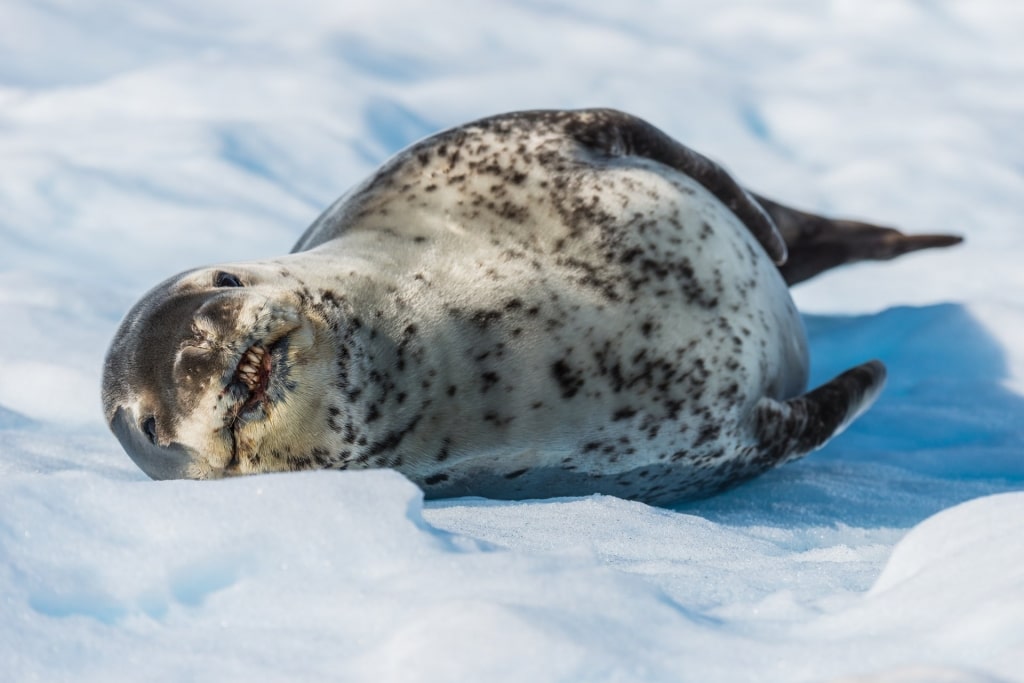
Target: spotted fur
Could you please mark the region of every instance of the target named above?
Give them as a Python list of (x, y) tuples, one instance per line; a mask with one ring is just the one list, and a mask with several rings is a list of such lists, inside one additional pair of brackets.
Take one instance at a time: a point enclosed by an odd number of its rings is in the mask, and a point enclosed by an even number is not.
[[(156, 287), (130, 312), (112, 344), (105, 366), (103, 396), (107, 418), (127, 451), (150, 476), (208, 478), (259, 472), (308, 469), (398, 468), (433, 496), (479, 495), (513, 499), (602, 492), (660, 503), (710, 494), (819, 447), (872, 402), (885, 378), (881, 363), (871, 362), (804, 396), (808, 354), (803, 326), (776, 264), (784, 262), (787, 248), (772, 218), (719, 167), (636, 118), (610, 110), (510, 113), (458, 127), (414, 144), (325, 211), (284, 258), (191, 270)], [(256, 395), (237, 384), (238, 359), (255, 343), (269, 349), (273, 369)], [(244, 286), (216, 286), (225, 271)]]

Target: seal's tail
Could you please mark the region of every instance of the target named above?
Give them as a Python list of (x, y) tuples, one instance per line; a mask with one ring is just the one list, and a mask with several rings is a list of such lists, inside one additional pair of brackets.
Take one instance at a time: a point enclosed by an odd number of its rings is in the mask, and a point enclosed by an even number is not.
[(886, 375), (885, 366), (879, 361), (873, 360), (850, 369), (806, 394), (784, 401), (765, 398), (760, 401), (755, 411), (755, 433), (759, 442), (759, 456), (772, 466), (798, 458), (822, 446), (833, 437), (839, 434), (855, 419), (872, 405), (884, 386)]
[(787, 283), (791, 285), (808, 279), (826, 270), (845, 264), (865, 260), (888, 260), (910, 252), (928, 248), (952, 246), (961, 242), (962, 237), (946, 234), (907, 235), (893, 228), (846, 220), (835, 220), (790, 208), (759, 195), (752, 195), (770, 216), (782, 235), (788, 250), (788, 259), (779, 269)]

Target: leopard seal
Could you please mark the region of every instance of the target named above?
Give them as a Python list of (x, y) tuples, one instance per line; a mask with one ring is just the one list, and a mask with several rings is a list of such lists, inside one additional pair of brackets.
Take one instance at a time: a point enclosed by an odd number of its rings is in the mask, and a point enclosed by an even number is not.
[(209, 479), (243, 474), (306, 469), (395, 468), (422, 487), (428, 497), (476, 495), (511, 499), (604, 493), (662, 504), (713, 494), (822, 446), (874, 401), (885, 381), (881, 362), (867, 361), (806, 394), (808, 353), (805, 330), (786, 286), (842, 263), (955, 243), (959, 238), (941, 235), (907, 236), (892, 229), (804, 214), (743, 190), (722, 168), (638, 118), (613, 110), (519, 112), (486, 118), (439, 133), (407, 148), (328, 208), (304, 233), (290, 254), (277, 258), (196, 268), (161, 282), (130, 310), (111, 344), (103, 371), (102, 399), (107, 421), (129, 456), (151, 477)]

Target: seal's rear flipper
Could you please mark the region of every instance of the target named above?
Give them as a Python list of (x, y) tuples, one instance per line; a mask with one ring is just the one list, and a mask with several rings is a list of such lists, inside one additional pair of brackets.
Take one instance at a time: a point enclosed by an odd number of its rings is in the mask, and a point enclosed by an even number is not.
[(808, 279), (833, 267), (864, 260), (888, 260), (907, 253), (923, 249), (955, 245), (963, 240), (959, 236), (943, 234), (906, 235), (892, 228), (847, 220), (835, 220), (793, 209), (756, 194), (751, 194), (771, 217), (787, 245), (789, 258), (779, 269), (787, 283), (791, 285)]
[(769, 467), (795, 459), (820, 447), (843, 430), (875, 401), (885, 383), (886, 369), (880, 361), (873, 360), (845, 371), (830, 381), (805, 394), (786, 401), (763, 398), (755, 411), (755, 431), (759, 444), (760, 456)]

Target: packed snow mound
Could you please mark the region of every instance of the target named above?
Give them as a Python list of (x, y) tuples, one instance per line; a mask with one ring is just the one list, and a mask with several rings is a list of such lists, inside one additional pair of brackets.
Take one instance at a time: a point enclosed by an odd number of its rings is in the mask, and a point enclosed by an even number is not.
[[(466, 499), (423, 506), (420, 490), (394, 472), (300, 473), (214, 482), (117, 481), (84, 471), (8, 480), (0, 507), (0, 549), (8, 618), (0, 653), (15, 679), (129, 680), (143, 671), (155, 680), (232, 679), (241, 670), (277, 671), (282, 678), (365, 680), (724, 680), (722, 671), (770, 672), (772, 680), (793, 680), (921, 659), (921, 652), (907, 651), (907, 639), (926, 641), (949, 665), (853, 680), (924, 681), (938, 670), (949, 681), (985, 680), (949, 667), (972, 661), (955, 651), (965, 640), (984, 645), (988, 665), (1012, 666), (1024, 632), (1021, 577), (1024, 553), (1020, 547), (980, 553), (1011, 527), (991, 523), (994, 518), (1012, 520), (1024, 504), (1024, 493), (989, 497), (938, 514), (898, 543), (881, 578), (864, 594), (865, 563), (886, 553), (863, 529), (815, 529), (817, 541), (765, 525), (740, 528), (604, 496), (521, 503)], [(988, 526), (978, 540), (950, 543), (947, 532)], [(47, 657), (54, 643), (77, 644), (65, 658)], [(798, 588), (788, 585), (792, 575), (803, 576)]]

